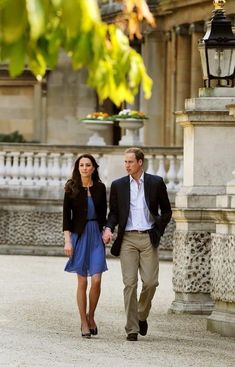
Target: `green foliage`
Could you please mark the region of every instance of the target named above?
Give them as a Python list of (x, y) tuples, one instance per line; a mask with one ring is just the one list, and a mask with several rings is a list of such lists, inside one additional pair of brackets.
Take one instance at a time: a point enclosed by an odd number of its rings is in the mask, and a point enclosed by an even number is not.
[(7, 134), (0, 134), (0, 142), (4, 142), (17, 143), (24, 143), (25, 141), (25, 140), (21, 134), (17, 131), (14, 131), (14, 132)]
[(101, 102), (109, 97), (116, 105), (120, 105), (124, 100), (130, 103), (134, 102), (134, 96), (138, 91), (140, 85), (142, 82), (145, 98), (150, 98), (152, 82), (146, 71), (143, 61), (140, 55), (130, 47), (128, 38), (118, 29), (113, 25), (108, 25), (101, 21), (97, 0), (0, 0), (0, 62), (8, 62), (10, 75), (14, 77), (20, 75), (26, 65), (30, 68), (39, 81), (45, 73), (47, 68), (54, 68), (57, 63), (59, 51), (62, 47), (70, 57), (75, 71), (86, 67), (88, 71), (88, 78), (87, 83), (97, 91)]

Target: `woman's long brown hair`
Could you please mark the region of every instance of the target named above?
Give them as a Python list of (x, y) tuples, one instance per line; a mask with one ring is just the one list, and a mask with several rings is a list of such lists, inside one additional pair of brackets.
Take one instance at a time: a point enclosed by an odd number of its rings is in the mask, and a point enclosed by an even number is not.
[(99, 175), (98, 170), (99, 165), (98, 164), (93, 156), (89, 154), (82, 154), (77, 158), (75, 162), (74, 167), (72, 174), (72, 177), (66, 182), (65, 187), (65, 191), (71, 193), (72, 195), (76, 195), (79, 191), (79, 187), (83, 186), (82, 185), (81, 176), (79, 170), (79, 165), (80, 161), (82, 158), (86, 158), (90, 160), (92, 164), (92, 165), (95, 169), (91, 176), (93, 183), (100, 182), (101, 182)]

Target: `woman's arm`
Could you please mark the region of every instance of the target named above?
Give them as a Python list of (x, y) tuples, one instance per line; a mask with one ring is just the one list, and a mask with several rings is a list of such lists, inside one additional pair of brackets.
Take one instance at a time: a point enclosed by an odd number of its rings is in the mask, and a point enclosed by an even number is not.
[(64, 231), (64, 243), (65, 241), (64, 248), (64, 254), (67, 256), (71, 257), (73, 253), (73, 248), (71, 238), (71, 232), (69, 231)]
[(72, 256), (73, 250), (71, 238), (71, 205), (70, 198), (67, 192), (66, 191), (64, 195), (63, 210), (63, 222), (64, 242), (64, 254), (67, 256)]

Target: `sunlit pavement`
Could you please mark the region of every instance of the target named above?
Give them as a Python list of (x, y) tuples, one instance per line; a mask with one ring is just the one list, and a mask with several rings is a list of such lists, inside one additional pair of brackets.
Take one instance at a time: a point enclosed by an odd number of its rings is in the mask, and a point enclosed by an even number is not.
[(149, 319), (149, 331), (147, 336), (139, 338), (138, 342), (127, 341), (124, 329), (125, 319), (123, 304), (122, 284), (119, 259), (107, 258), (109, 270), (103, 275), (102, 292), (96, 316), (99, 331), (99, 335), (89, 340), (82, 339), (80, 335), (80, 324), (75, 300), (76, 286), (76, 275), (65, 273), (63, 269), (66, 259), (61, 257), (42, 257), (1, 255), (0, 260), (1, 275), (0, 296), (0, 367), (55, 367), (59, 366), (68, 367), (124, 366), (187, 367), (192, 366), (235, 367), (235, 338), (226, 338), (206, 331), (206, 316), (175, 315), (167, 313), (174, 296), (171, 283), (172, 271), (172, 264), (168, 262), (160, 262), (160, 284), (157, 290)]

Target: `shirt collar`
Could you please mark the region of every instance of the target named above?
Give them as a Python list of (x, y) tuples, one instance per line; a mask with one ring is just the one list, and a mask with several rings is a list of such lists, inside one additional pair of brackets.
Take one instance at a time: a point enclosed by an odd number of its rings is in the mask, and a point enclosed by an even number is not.
[[(144, 182), (144, 171), (143, 171), (139, 179), (139, 180), (141, 183)], [(129, 178), (130, 176), (130, 182), (131, 184), (134, 180), (134, 179), (130, 174)]]

